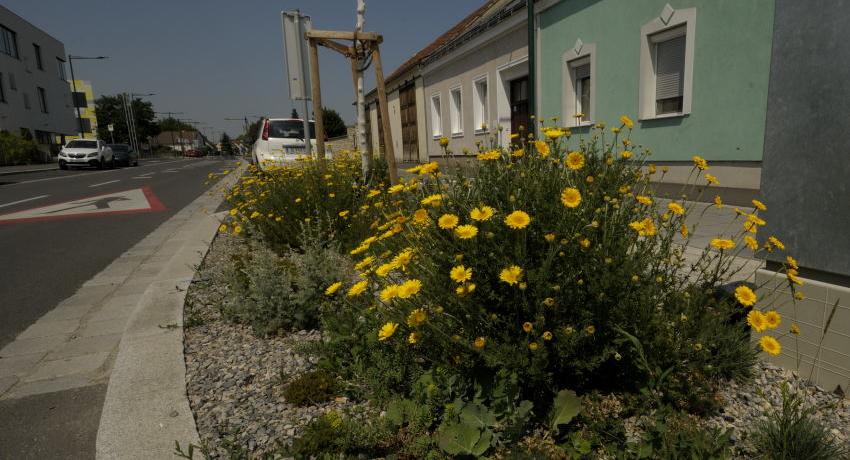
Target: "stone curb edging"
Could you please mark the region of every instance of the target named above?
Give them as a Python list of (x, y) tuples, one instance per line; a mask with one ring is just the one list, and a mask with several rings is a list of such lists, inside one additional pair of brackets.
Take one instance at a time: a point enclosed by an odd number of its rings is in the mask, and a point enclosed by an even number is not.
[(244, 164), (214, 186), (215, 192), (203, 194), (191, 204), (197, 207), (191, 219), (171, 236), (167, 242), (182, 242), (176, 252), (170, 244), (172, 256), (168, 263), (145, 290), (128, 321), (120, 343), (104, 401), (96, 443), (96, 459), (133, 459), (174, 458), (174, 442), (199, 444), (199, 439), (186, 392), (185, 362), (183, 355), (183, 307), (187, 290), (217, 231), (219, 220), (212, 212), (224, 200), (219, 188), (229, 189), (241, 175), (245, 168)]

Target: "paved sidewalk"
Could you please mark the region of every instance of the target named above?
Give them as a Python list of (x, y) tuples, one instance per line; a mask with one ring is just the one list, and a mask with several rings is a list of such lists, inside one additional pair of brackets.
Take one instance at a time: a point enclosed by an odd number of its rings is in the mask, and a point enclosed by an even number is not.
[(46, 164), (18, 165), (14, 166), (0, 166), (0, 176), (36, 172), (58, 169), (58, 163), (48, 163)]
[[(219, 225), (212, 214), (222, 201), (221, 189), (237, 180), (238, 171), (224, 178), (219, 184), (184, 208), (86, 283), (73, 295), (41, 318), (0, 351), (0, 411), (6, 411), (5, 419), (15, 411), (24, 412), (34, 404), (27, 399), (37, 395), (46, 395), (38, 400), (50, 407), (49, 393), (75, 389), (90, 397), (92, 389), (108, 387), (103, 405), (103, 418), (111, 414), (109, 426), (101, 425), (97, 442), (107, 447), (99, 458), (132, 457), (115, 439), (129, 433), (116, 433), (113, 429), (123, 429), (138, 434), (152, 428), (152, 417), (163, 417), (182, 423), (174, 432), (185, 439), (169, 436), (158, 421), (153, 427), (163, 435), (162, 440), (145, 439), (146, 446), (137, 446), (137, 458), (166, 458), (171, 456), (174, 440), (196, 441), (194, 422), (185, 397), (185, 382), (182, 352), (182, 298)], [(53, 414), (62, 420), (47, 420), (52, 426), (50, 443), (62, 442), (62, 434), (54, 439), (52, 432), (61, 430), (78, 431), (77, 436), (90, 436), (98, 427), (79, 427), (73, 424), (74, 413)], [(37, 427), (18, 426), (16, 430), (0, 430), (0, 447), (20, 435), (29, 437), (28, 443), (40, 443), (46, 435)], [(171, 403), (167, 409), (157, 405), (159, 395), (149, 393), (164, 385), (179, 386), (171, 389)], [(68, 458), (89, 458), (93, 452), (82, 455), (72, 450), (74, 446), (92, 444), (93, 439), (78, 439), (68, 443)], [(133, 398), (137, 403), (132, 411), (120, 414), (125, 420), (117, 420), (115, 410), (130, 410), (127, 402)], [(150, 379), (142, 380), (131, 376), (135, 365), (135, 371), (151, 371)], [(11, 452), (0, 452), (0, 458), (24, 458)], [(27, 455), (39, 451), (37, 444)], [(146, 335), (150, 341), (135, 341)], [(167, 306), (165, 310), (155, 311), (157, 306)], [(88, 406), (86, 410), (101, 410)]]

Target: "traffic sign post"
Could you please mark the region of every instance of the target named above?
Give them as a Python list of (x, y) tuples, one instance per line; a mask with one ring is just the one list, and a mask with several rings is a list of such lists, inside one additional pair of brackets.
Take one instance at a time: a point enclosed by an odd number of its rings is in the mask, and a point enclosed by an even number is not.
[(108, 131), (110, 132), (111, 142), (113, 145), (114, 143), (114, 125), (112, 124), (108, 124)]

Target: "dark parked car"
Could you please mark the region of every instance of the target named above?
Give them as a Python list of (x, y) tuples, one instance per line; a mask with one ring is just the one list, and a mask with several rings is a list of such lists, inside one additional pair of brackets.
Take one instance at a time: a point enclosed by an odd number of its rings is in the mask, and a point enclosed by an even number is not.
[(109, 144), (114, 154), (114, 160), (116, 164), (128, 166), (138, 166), (138, 154), (128, 144)]
[(200, 151), (195, 149), (185, 150), (184, 155), (186, 157), (202, 157), (205, 155)]

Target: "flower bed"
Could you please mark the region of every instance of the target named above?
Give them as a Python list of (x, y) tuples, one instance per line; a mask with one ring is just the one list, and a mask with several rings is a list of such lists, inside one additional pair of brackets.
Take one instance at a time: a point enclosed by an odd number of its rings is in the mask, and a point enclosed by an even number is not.
[[(435, 161), (407, 170), (415, 177), (393, 186), (364, 183), (354, 157), (344, 156), (326, 164), (306, 160), (267, 174), (255, 172), (230, 194), (233, 211), (220, 230), (247, 236), (251, 250), (232, 259), (229, 282), (233, 289), (221, 310), (229, 320), (249, 324), (256, 335), (286, 334), (315, 317), (324, 338), (307, 348), (317, 356), (316, 371), (293, 380), (285, 391), (290, 399), (310, 398), (295, 382), (314, 382), (386, 411), (384, 416), (357, 419), (335, 409), (311, 422), (297, 440), (280, 451), (297, 457), (321, 454), (410, 457), (474, 456), (591, 457), (650, 456), (723, 457), (731, 454), (740, 434), (705, 421), (723, 411), (722, 389), (763, 374), (755, 365), (757, 351), (779, 354), (778, 334), (798, 334), (793, 318), (782, 318), (772, 309), (773, 293), (758, 298), (750, 285), (738, 285), (731, 300), (715, 292), (737, 269), (733, 259), (741, 252), (785, 251), (781, 240), (760, 234), (764, 204), (754, 200), (752, 208), (737, 210), (739, 225), (728, 234), (718, 235), (694, 262), (683, 257), (692, 233), (684, 217), (693, 210), (687, 201), (672, 201), (659, 210), (650, 191), (650, 180), (663, 180), (664, 170), (649, 163), (649, 152), (630, 140), (631, 120), (624, 116), (617, 127), (596, 126), (590, 135), (576, 138), (561, 128), (544, 128), (542, 140), (517, 139), (512, 147), (482, 146), (476, 168), (442, 170)], [(829, 447), (843, 440), (787, 396), (813, 443)], [(704, 191), (717, 183), (706, 161), (695, 155), (692, 176)], [(783, 270), (789, 286), (802, 298), (795, 259), (788, 256)], [(756, 448), (771, 446), (772, 438), (754, 436)]]

